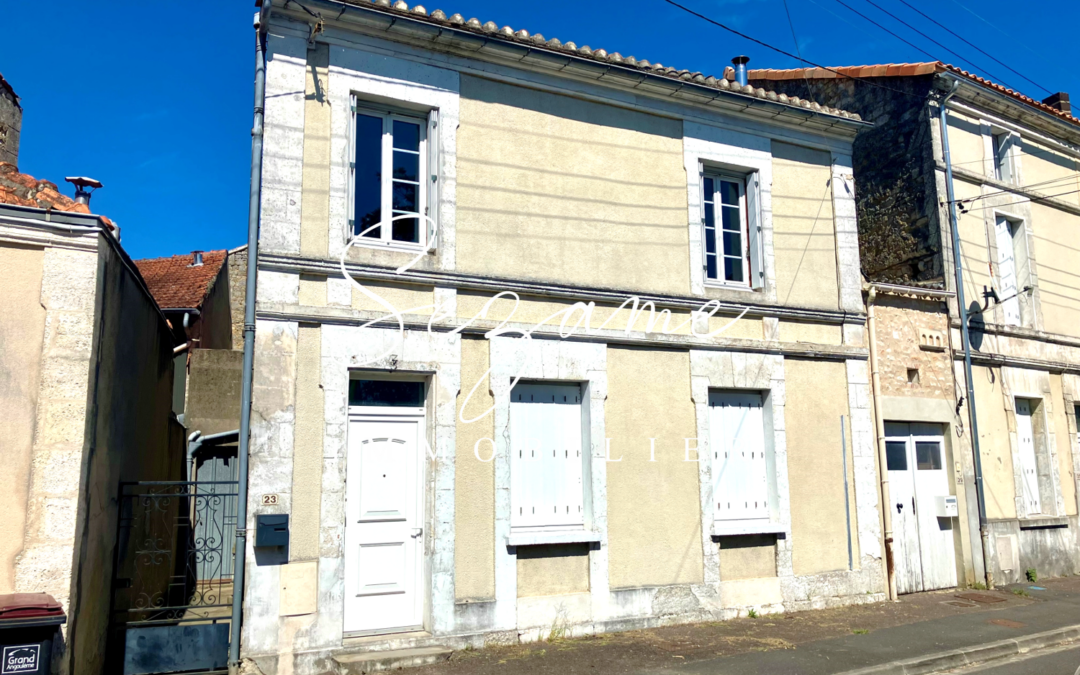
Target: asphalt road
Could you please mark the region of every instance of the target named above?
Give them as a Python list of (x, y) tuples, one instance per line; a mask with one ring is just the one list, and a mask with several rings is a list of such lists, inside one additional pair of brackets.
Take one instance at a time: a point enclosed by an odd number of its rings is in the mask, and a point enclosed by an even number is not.
[(1080, 645), (1071, 645), (1063, 648), (1044, 650), (1032, 655), (1012, 658), (1005, 662), (999, 662), (978, 667), (950, 672), (967, 675), (1076, 675), (1080, 670)]

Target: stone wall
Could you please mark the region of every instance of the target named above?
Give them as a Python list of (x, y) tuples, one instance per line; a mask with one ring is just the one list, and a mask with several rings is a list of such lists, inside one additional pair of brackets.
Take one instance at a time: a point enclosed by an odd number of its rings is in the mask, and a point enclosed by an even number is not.
[[(877, 355), (882, 395), (955, 400), (955, 389), (948, 340), (948, 317), (942, 303), (891, 296), (877, 296), (876, 325)], [(931, 344), (921, 344), (927, 338)]]
[(858, 113), (875, 126), (860, 132), (854, 143), (853, 165), (857, 196), (860, 259), (864, 276), (872, 281), (895, 283), (926, 282), (943, 283), (940, 233), (935, 198), (931, 120), (925, 102), (932, 86), (932, 76), (921, 77), (750, 81), (752, 85), (813, 100), (823, 105)]
[(247, 246), (229, 252), (227, 260), (228, 274), (229, 303), (231, 315), (232, 337), (232, 350), (243, 350), (243, 338), (245, 303), (247, 265), (248, 255)]
[(22, 115), (22, 110), (15, 93), (0, 75), (0, 162), (6, 162), (17, 165), (18, 160)]

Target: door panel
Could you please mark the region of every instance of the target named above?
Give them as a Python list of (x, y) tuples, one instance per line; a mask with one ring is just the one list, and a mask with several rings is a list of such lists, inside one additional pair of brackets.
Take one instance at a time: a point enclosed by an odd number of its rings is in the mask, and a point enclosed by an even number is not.
[(922, 591), (923, 586), (922, 569), (918, 528), (915, 512), (914, 486), (909, 454), (907, 425), (892, 425), (887, 430), (886, 450), (893, 535), (893, 556), (898, 594)]
[(418, 628), (422, 626), (423, 598), (423, 555), (420, 460), (423, 418), (406, 416), (398, 418), (355, 418), (350, 421), (346, 493), (344, 632), (373, 631)]
[(955, 546), (952, 518), (938, 518), (937, 513), (938, 498), (950, 495), (950, 483), (944, 455), (943, 439), (941, 435), (925, 436), (913, 436), (909, 442), (913, 449), (915, 462), (913, 474), (915, 487), (916, 517), (918, 522), (923, 580), (923, 591), (956, 587)]
[(944, 453), (944, 441), (941, 425), (886, 423), (886, 448), (893, 526), (893, 555), (898, 593), (906, 593), (952, 587), (956, 586), (955, 549), (952, 518), (937, 518), (937, 499), (950, 494), (949, 470)]

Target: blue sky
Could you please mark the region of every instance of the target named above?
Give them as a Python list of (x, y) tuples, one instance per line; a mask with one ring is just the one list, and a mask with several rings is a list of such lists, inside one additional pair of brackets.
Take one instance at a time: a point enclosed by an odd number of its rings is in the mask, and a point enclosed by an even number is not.
[[(20, 170), (58, 183), (69, 196), (73, 192), (63, 176), (88, 174), (106, 184), (93, 198), (93, 210), (115, 219), (123, 229), (123, 244), (137, 258), (233, 247), (245, 243), (252, 101), (253, 43), (251, 24), (255, 9), (251, 0), (202, 0), (201, 10), (183, 12), (193, 5), (129, 0), (54, 0), (48, 3), (7, 2), (0, 46), (0, 71), (21, 96), (24, 110)], [(1022, 7), (1004, 0), (786, 0), (803, 58), (826, 65), (847, 65), (939, 59), (973, 69), (1040, 99), (1048, 93), (973, 49), (904, 5), (915, 7), (1050, 91), (1071, 91), (1080, 103), (1080, 48), (1073, 35), (1080, 22), (1080, 4), (1072, 0), (1036, 0)], [(734, 55), (747, 54), (753, 67), (795, 67), (798, 62), (723, 31), (658, 0), (546, 0), (542, 1), (440, 0), (427, 6), (513, 27), (677, 67), (719, 74)], [(788, 52), (797, 51), (783, 0), (678, 0), (683, 4)], [(882, 12), (883, 8), (977, 65), (969, 65)], [(853, 8), (914, 44), (906, 44), (858, 16)]]

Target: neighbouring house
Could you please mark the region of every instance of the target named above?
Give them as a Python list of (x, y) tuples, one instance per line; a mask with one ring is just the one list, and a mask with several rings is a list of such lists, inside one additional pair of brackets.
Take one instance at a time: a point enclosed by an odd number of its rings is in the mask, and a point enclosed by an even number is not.
[[(214, 427), (213, 433), (224, 430), (221, 420), (228, 429), (237, 429), (239, 417), (239, 352), (234, 352), (233, 300), (227, 250), (213, 251), (195, 251), (189, 254), (135, 261), (148, 287), (171, 324), (176, 344), (187, 346), (175, 358), (176, 375), (174, 383), (173, 409), (182, 423), (191, 430), (207, 422)], [(223, 401), (212, 401), (201, 395), (189, 396), (190, 380), (204, 372), (209, 376), (223, 375), (223, 370), (231, 371), (235, 377), (225, 376), (230, 382), (235, 378), (235, 405), (220, 405)], [(189, 418), (189, 404), (194, 404), (196, 421), (194, 427)], [(206, 420), (208, 413), (214, 421)]]
[(4, 259), (5, 288), (0, 297), (0, 458), (6, 480), (0, 504), (0, 593), (45, 591), (61, 602), (68, 616), (61, 653), (52, 662), (60, 673), (102, 673), (109, 629), (120, 480), (179, 480), (183, 470), (183, 430), (171, 413), (173, 334), (137, 269), (119, 243), (117, 228), (107, 217), (91, 214), (86, 202), (76, 202), (59, 193), (56, 185), (19, 172), (13, 164), (0, 163), (0, 254)]
[[(770, 90), (417, 6), (310, 0), (302, 4), (263, 1), (267, 75), (252, 414), (242, 656), (266, 673), (360, 672), (403, 649), (456, 647), (588, 633), (881, 600), (886, 592), (851, 154), (853, 139), (868, 126), (855, 114)], [(287, 546), (266, 518), (288, 516)]]
[[(815, 69), (749, 71), (754, 84), (858, 112), (876, 126), (859, 134), (853, 147), (862, 268), (867, 281), (881, 412), (880, 442), (887, 474), (897, 588), (901, 593), (982, 581), (986, 568), (998, 582), (1022, 582), (1032, 571), (1040, 577), (1080, 573), (1077, 508), (1080, 450), (1076, 434), (1080, 399), (1080, 249), (1073, 244), (1080, 226), (1080, 120), (1071, 114), (1068, 94), (1056, 93), (1041, 102), (947, 64), (935, 62)], [(954, 260), (961, 262), (964, 302), (970, 318), (974, 407), (988, 532), (985, 550), (981, 542), (976, 479)], [(947, 138), (958, 218), (959, 251), (954, 248), (940, 110), (946, 97)], [(955, 498), (957, 518), (943, 518), (948, 498)]]

